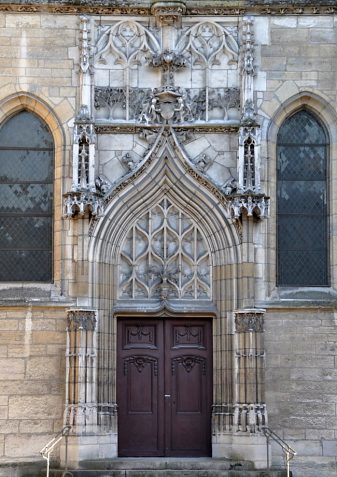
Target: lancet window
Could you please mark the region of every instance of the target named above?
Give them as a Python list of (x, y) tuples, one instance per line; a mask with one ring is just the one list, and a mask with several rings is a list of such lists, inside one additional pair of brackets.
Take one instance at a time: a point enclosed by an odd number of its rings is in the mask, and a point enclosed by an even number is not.
[(4, 123), (0, 130), (0, 281), (29, 281), (50, 282), (52, 278), (52, 228), (53, 206), (53, 175), (54, 147), (52, 135), (47, 125), (37, 116), (27, 111), (22, 111), (14, 116)]
[(277, 212), (278, 282), (278, 286), (328, 286), (327, 208), (327, 163), (328, 141), (324, 128), (318, 119), (310, 112), (306, 110), (301, 110), (285, 120), (279, 131), (277, 143)]

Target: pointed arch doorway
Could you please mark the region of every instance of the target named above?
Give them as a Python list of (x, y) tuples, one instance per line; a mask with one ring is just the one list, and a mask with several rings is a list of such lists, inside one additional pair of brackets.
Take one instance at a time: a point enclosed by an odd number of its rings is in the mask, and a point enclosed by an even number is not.
[[(212, 292), (210, 254), (205, 237), (198, 224), (165, 195), (131, 226), (122, 244), (119, 262), (119, 299), (124, 305), (142, 307), (149, 311), (134, 315), (126, 313), (118, 319), (117, 334), (117, 392), (119, 456), (209, 456), (211, 447), (212, 362), (212, 319), (202, 318), (202, 304), (209, 303)], [(155, 308), (159, 306), (162, 312), (156, 313)]]
[(174, 456), (195, 457), (210, 455), (211, 449), (212, 364), (212, 324), (210, 319), (190, 318), (183, 317), (175, 318), (128, 318), (118, 319), (117, 399), (119, 419), (119, 430), (118, 435), (120, 456)]

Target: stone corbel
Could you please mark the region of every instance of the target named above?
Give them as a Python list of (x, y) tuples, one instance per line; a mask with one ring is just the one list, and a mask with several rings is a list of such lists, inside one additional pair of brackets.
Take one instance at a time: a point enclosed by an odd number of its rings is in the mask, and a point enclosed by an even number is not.
[(158, 26), (167, 25), (174, 25), (180, 22), (182, 16), (186, 11), (186, 7), (185, 2), (181, 1), (155, 1), (151, 8), (151, 13), (155, 16), (156, 20)]
[(97, 424), (96, 372), (97, 348), (96, 313), (94, 310), (82, 309), (70, 309), (67, 313), (67, 339), (66, 362), (66, 396), (65, 425), (71, 425), (73, 434), (83, 434), (93, 431)]
[(260, 219), (267, 218), (269, 215), (270, 199), (263, 194), (245, 193), (234, 193), (227, 197), (229, 210), (234, 221), (235, 220), (239, 220), (244, 213), (249, 217), (253, 216)]

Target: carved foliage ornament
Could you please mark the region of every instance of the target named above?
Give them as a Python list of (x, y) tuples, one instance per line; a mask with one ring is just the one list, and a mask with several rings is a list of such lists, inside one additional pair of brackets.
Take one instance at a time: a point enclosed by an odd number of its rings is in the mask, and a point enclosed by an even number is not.
[[(188, 89), (171, 86), (166, 87), (156, 88), (152, 90), (144, 88), (129, 88), (128, 94), (130, 99), (130, 120), (148, 124), (160, 124), (168, 119), (174, 123), (178, 123), (201, 121), (206, 121), (206, 116), (212, 117), (212, 112), (219, 112), (222, 116), (221, 121), (228, 121), (229, 110), (239, 110), (240, 106), (240, 92), (238, 88), (209, 88), (206, 93), (206, 89)], [(100, 87), (95, 87), (94, 101), (95, 109), (106, 111), (106, 119), (110, 121), (117, 121), (117, 111), (125, 111), (126, 105), (126, 88)]]
[(177, 357), (172, 360), (171, 369), (172, 374), (173, 376), (176, 372), (176, 368), (180, 365), (184, 368), (187, 373), (189, 373), (193, 370), (196, 365), (200, 365), (201, 366), (202, 374), (206, 376), (206, 359), (198, 356), (190, 355), (186, 355), (188, 356)]
[(134, 366), (138, 373), (142, 373), (146, 366), (150, 365), (152, 367), (153, 375), (156, 376), (158, 375), (158, 362), (156, 358), (153, 358), (149, 356), (130, 356), (132, 357), (125, 358), (124, 361), (124, 375), (127, 375), (131, 364), (132, 365)]
[(264, 317), (262, 312), (249, 312), (245, 313), (235, 313), (235, 328), (237, 333), (260, 332), (261, 334), (264, 330)]
[(69, 331), (77, 331), (79, 330), (94, 331), (96, 327), (96, 315), (95, 311), (91, 310), (68, 310), (67, 315), (67, 327)]

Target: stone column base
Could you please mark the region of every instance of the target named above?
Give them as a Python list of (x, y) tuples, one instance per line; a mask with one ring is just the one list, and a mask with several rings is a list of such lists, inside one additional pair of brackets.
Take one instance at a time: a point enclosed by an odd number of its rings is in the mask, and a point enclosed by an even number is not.
[[(68, 438), (68, 466), (74, 468), (78, 467), (80, 461), (87, 460), (117, 458), (117, 433), (105, 433), (107, 434), (95, 435), (70, 435)], [(63, 439), (60, 450), (60, 456), (61, 466), (64, 466), (65, 462), (65, 439)]]
[(265, 436), (260, 434), (253, 434), (236, 432), (235, 434), (220, 434), (212, 436), (212, 458), (224, 458), (236, 460), (242, 460), (251, 461), (256, 469), (265, 469), (267, 466), (267, 445)]

